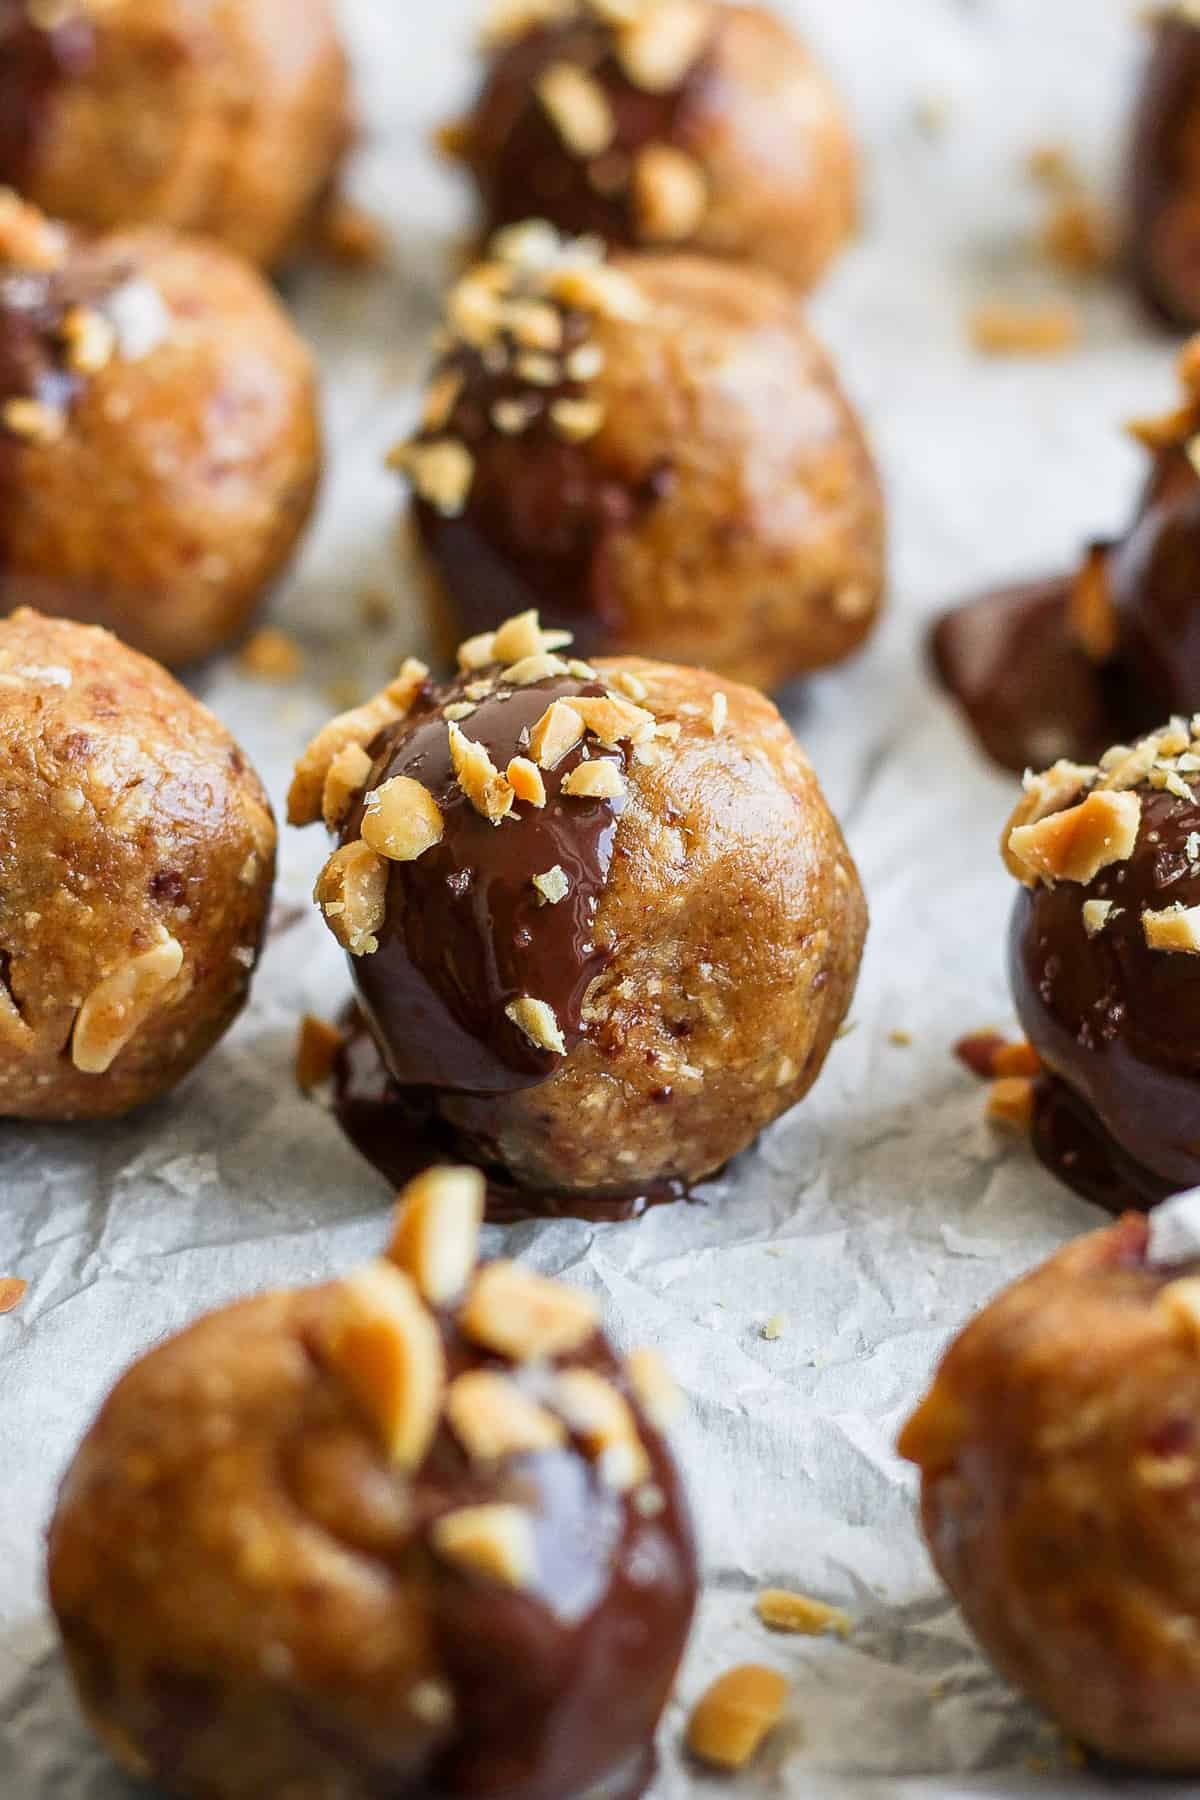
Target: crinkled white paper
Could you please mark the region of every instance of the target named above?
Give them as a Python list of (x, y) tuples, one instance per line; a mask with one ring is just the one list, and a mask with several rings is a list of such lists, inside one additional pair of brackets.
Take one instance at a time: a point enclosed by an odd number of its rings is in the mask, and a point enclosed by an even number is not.
[[(893, 1439), (950, 1334), (1000, 1285), (1100, 1218), (984, 1125), (980, 1090), (949, 1054), (964, 1031), (1010, 1021), (1002, 952), (1010, 886), (994, 848), (1012, 784), (984, 768), (923, 670), (922, 624), (940, 604), (987, 581), (1059, 569), (1084, 539), (1121, 521), (1140, 473), (1118, 422), (1172, 402), (1171, 344), (1152, 335), (1113, 286), (1086, 297), (1086, 347), (1059, 361), (982, 361), (966, 347), (963, 318), (973, 301), (1053, 287), (1030, 247), (1040, 210), (1020, 163), (1035, 142), (1065, 141), (1096, 183), (1111, 182), (1140, 46), (1127, 0), (794, 0), (786, 7), (834, 69), (855, 112), (868, 164), (865, 232), (812, 307), (867, 418), (887, 480), (893, 527), (893, 601), (886, 627), (860, 662), (814, 683), (789, 711), (845, 825), (872, 903), (872, 932), (853, 1020), (812, 1097), (693, 1205), (659, 1209), (637, 1224), (525, 1224), (505, 1234), (508, 1250), (597, 1293), (619, 1342), (663, 1347), (690, 1402), (677, 1439), (702, 1535), (708, 1591), (663, 1740), (662, 1800), (696, 1790), (853, 1800), (1110, 1792), (1102, 1778), (1070, 1768), (1047, 1729), (989, 1672), (933, 1578), (913, 1520), (913, 1475), (894, 1456)], [(0, 1272), (30, 1281), (24, 1304), (0, 1323), (0, 1793), (4, 1800), (117, 1800), (130, 1794), (77, 1723), (42, 1595), (43, 1536), (59, 1476), (104, 1393), (129, 1360), (206, 1309), (260, 1287), (326, 1278), (379, 1250), (390, 1193), (291, 1079), (296, 1019), (306, 1009), (332, 1015), (347, 991), (340, 956), (306, 903), (321, 835), (285, 833), (280, 901), (295, 922), (271, 941), (247, 1016), (183, 1090), (139, 1118), (103, 1129), (0, 1126)], [(326, 366), (331, 460), (323, 510), (297, 574), (272, 609), (309, 656), (303, 683), (269, 688), (223, 666), (198, 684), (283, 799), (290, 758), (331, 708), (326, 685), (340, 675), (376, 685), (423, 636), (417, 597), (398, 560), (395, 481), (380, 467), (386, 446), (410, 423), (444, 259), (466, 218), (466, 196), (426, 152), (429, 129), (469, 91), (470, 0), (346, 0), (369, 132), (355, 171), (356, 192), (390, 224), (392, 266), (368, 277), (309, 272), (289, 293)], [(730, 1784), (697, 1776), (677, 1756), (684, 1710), (717, 1671), (747, 1657), (778, 1664), (794, 1682), (788, 1720), (754, 1768)], [(752, 1615), (761, 1584), (791, 1585), (845, 1607), (856, 1623), (849, 1643), (768, 1636)], [(360, 599), (371, 586), (396, 595), (396, 624), (364, 626)], [(772, 1342), (761, 1329), (776, 1314), (788, 1322)]]

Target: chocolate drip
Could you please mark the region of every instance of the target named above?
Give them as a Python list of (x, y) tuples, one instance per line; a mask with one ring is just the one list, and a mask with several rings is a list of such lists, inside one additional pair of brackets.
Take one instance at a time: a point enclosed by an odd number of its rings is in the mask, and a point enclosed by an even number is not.
[[(617, 469), (606, 469), (594, 446), (568, 442), (552, 425), (550, 409), (557, 400), (587, 400), (587, 384), (567, 378), (534, 388), (517, 373), (521, 352), (503, 336), (504, 366), (491, 366), (476, 350), (456, 349), (438, 371), (459, 377), (462, 387), (446, 429), (472, 452), (476, 467), (463, 514), (450, 518), (417, 497), (413, 513), (420, 538), (443, 580), (464, 636), (485, 630), (516, 613), (536, 607), (546, 627), (570, 629), (583, 655), (613, 645), (624, 621), (615, 560), (616, 544), (668, 490), (671, 470), (664, 465), (640, 481)], [(531, 409), (528, 426), (517, 435), (506, 436), (494, 424), (493, 409), (507, 404)], [(563, 313), (563, 357), (584, 343), (592, 323), (583, 314)]]
[(1042, 767), (1062, 757), (1089, 762), (1124, 734), (1116, 719), (1123, 709), (1119, 679), (1090, 660), (1072, 635), (1067, 614), (1072, 579), (1063, 577), (1016, 585), (975, 599), (950, 611), (936, 624), (930, 644), (939, 680), (961, 707), (984, 751), (1003, 767), (1019, 772), (1028, 767)]
[(58, 84), (85, 73), (95, 54), (94, 33), (91, 21), (80, 12), (50, 26), (36, 26), (29, 16), (28, 0), (0, 0), (0, 185), (22, 190), (28, 183)]
[(530, 1218), (573, 1217), (611, 1223), (640, 1217), (650, 1206), (688, 1199), (689, 1191), (682, 1181), (669, 1179), (628, 1189), (588, 1194), (526, 1190), (500, 1165), (481, 1160), (477, 1147), (438, 1114), (438, 1094), (429, 1088), (400, 1088), (389, 1075), (376, 1044), (356, 1006), (343, 1019), (344, 1041), (334, 1069), (334, 1112), (353, 1147), (397, 1190), (429, 1167), (459, 1162), (480, 1164), (487, 1181), (487, 1218), (494, 1223), (508, 1223)]
[(1130, 265), (1136, 286), (1149, 308), (1167, 322), (1190, 327), (1200, 322), (1200, 28), (1176, 12), (1156, 20), (1154, 42), (1136, 112), (1129, 155)]
[[(538, 1085), (560, 1066), (562, 1057), (534, 1046), (505, 1014), (506, 1006), (524, 995), (550, 1005), (569, 1054), (583, 1035), (582, 1007), (587, 990), (607, 962), (608, 949), (594, 940), (596, 909), (607, 879), (621, 800), (582, 799), (561, 795), (562, 779), (585, 759), (624, 763), (621, 751), (604, 750), (593, 737), (573, 747), (553, 769), (543, 771), (547, 803), (540, 810), (518, 800), (511, 816), (497, 824), (479, 814), (458, 785), (451, 762), (445, 704), (464, 701), (471, 677), (437, 690), (421, 707), (376, 739), (368, 792), (398, 775), (419, 781), (432, 793), (444, 816), (444, 838), (415, 861), (392, 864), (378, 951), (354, 961), (359, 994), (393, 1076), (400, 1086), (432, 1087), (450, 1093), (497, 1094)], [(463, 733), (486, 749), (499, 771), (528, 750), (530, 733), (554, 700), (605, 693), (596, 682), (563, 677), (505, 689), (496, 670), (496, 687), (459, 723)], [(547, 904), (533, 884), (533, 877), (561, 867), (570, 886), (562, 901)], [(360, 801), (347, 820), (343, 842), (359, 838), (364, 806)]]
[[(655, 94), (630, 83), (615, 55), (612, 30), (598, 20), (581, 20), (563, 26), (530, 32), (499, 52), (483, 94), (470, 121), (469, 157), (481, 186), (489, 230), (535, 217), (545, 218), (570, 236), (594, 235), (614, 244), (635, 245), (638, 241), (630, 194), (630, 177), (637, 152), (652, 142), (687, 148), (694, 118), (704, 110), (712, 73), (710, 56), (699, 56), (678, 85)], [(598, 156), (581, 159), (568, 148), (535, 91), (536, 82), (551, 65), (562, 61), (587, 72), (603, 89), (615, 123), (612, 144)]]
[(1062, 756), (1091, 763), (1112, 744), (1150, 730), (1170, 714), (1200, 710), (1200, 479), (1183, 445), (1171, 445), (1158, 453), (1126, 536), (1096, 549), (1116, 623), (1116, 649), (1109, 663), (1094, 663), (1075, 637), (1069, 616), (1073, 578), (1063, 577), (1006, 588), (955, 608), (939, 621), (932, 636), (932, 656), (941, 681), (963, 709), (975, 735), (992, 759), (1012, 770), (1045, 766)]
[[(1056, 1079), (1042, 1094), (1036, 1139), (1042, 1158), (1082, 1191), (1106, 1204), (1151, 1205), (1167, 1193), (1200, 1184), (1200, 957), (1148, 948), (1144, 935), (1142, 911), (1200, 905), (1200, 805), (1159, 790), (1141, 789), (1141, 827), (1133, 856), (1102, 870), (1085, 889), (1072, 881), (1020, 891), (1010, 932), (1010, 973), (1016, 1008), (1026, 1034)], [(1113, 909), (1097, 935), (1088, 937), (1081, 912), (1084, 900), (1111, 900)]]

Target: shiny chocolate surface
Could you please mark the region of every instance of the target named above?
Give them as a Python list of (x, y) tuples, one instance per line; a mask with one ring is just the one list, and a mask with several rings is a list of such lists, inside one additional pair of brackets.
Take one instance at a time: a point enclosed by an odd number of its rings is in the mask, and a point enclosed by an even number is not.
[(1189, 327), (1200, 323), (1200, 27), (1176, 13), (1165, 13), (1153, 23), (1153, 44), (1135, 114), (1128, 159), (1129, 255), (1132, 276), (1145, 303), (1166, 322)]
[[(1035, 1140), (1042, 1157), (1082, 1191), (1113, 1206), (1152, 1204), (1167, 1192), (1200, 1184), (1200, 955), (1149, 949), (1144, 936), (1142, 911), (1200, 905), (1200, 803), (1143, 787), (1140, 833), (1132, 857), (1103, 869), (1087, 887), (1067, 881), (1020, 890), (1014, 907), (1009, 944), (1010, 976), (1020, 1024), (1054, 1079), (1040, 1100)], [(1081, 912), (1084, 900), (1109, 900), (1114, 907), (1102, 929), (1089, 938)]]
[[(586, 759), (624, 765), (622, 750), (606, 750), (591, 736), (542, 773), (547, 797), (543, 809), (518, 800), (511, 815), (496, 824), (477, 811), (457, 782), (451, 761), (446, 704), (471, 704), (466, 692), (482, 677), (467, 677), (433, 691), (410, 715), (376, 739), (368, 792), (399, 775), (421, 782), (434, 796), (445, 820), (442, 840), (415, 860), (391, 865), (385, 917), (376, 953), (353, 959), (358, 994), (396, 1083), (452, 1093), (499, 1094), (535, 1086), (559, 1068), (564, 1057), (531, 1044), (504, 1009), (524, 995), (552, 1008), (568, 1055), (583, 1035), (582, 1005), (588, 988), (607, 962), (608, 948), (594, 939), (595, 912), (606, 882), (623, 799), (576, 799), (560, 792), (565, 776)], [(604, 695), (599, 683), (564, 675), (514, 689), (495, 668), (482, 678), (495, 684), (458, 725), (468, 738), (484, 747), (501, 773), (514, 757), (528, 755), (530, 734), (554, 699)], [(565, 873), (569, 890), (558, 903), (545, 902), (532, 879), (557, 867)], [(347, 819), (342, 841), (359, 838), (365, 801), (358, 802)]]
[[(630, 245), (637, 243), (630, 193), (632, 166), (636, 153), (650, 143), (687, 146), (691, 119), (704, 109), (711, 75), (709, 58), (702, 54), (676, 86), (658, 94), (636, 86), (626, 76), (616, 56), (612, 29), (593, 17), (529, 32), (502, 48), (496, 56), (470, 120), (468, 155), (482, 192), (487, 231), (535, 217), (545, 218), (570, 236), (595, 235), (610, 243)], [(582, 158), (567, 146), (535, 91), (539, 78), (556, 63), (566, 63), (587, 73), (603, 89), (614, 123), (612, 143), (598, 155)]]

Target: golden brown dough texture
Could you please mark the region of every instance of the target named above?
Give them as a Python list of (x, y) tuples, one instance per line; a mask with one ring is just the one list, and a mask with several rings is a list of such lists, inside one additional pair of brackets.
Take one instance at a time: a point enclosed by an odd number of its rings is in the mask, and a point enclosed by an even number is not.
[(900, 1450), (922, 1470), (922, 1521), (934, 1561), (979, 1640), (998, 1668), (1082, 1742), (1117, 1760), (1163, 1770), (1200, 1768), (1200, 1588), (1196, 1504), (1200, 1470), (1200, 1295), (1196, 1266), (1157, 1270), (1146, 1265), (1147, 1224), (1131, 1214), (1071, 1245), (995, 1299), (950, 1347), (928, 1395), (901, 1435)]
[(67, 270), (82, 264), (102, 283), (106, 271), (129, 270), (137, 304), (161, 316), (161, 329), (148, 333), (145, 353), (114, 355), (79, 385), (60, 437), (16, 443), (12, 471), (0, 487), (0, 602), (28, 604), (114, 629), (125, 641), (174, 667), (209, 655), (238, 635), (291, 555), (315, 502), (321, 459), (315, 375), (311, 356), (273, 295), (253, 270), (215, 245), (150, 230), (123, 232), (69, 253)]
[[(607, 288), (583, 278), (567, 288), (559, 271), (512, 273), (515, 332), (523, 330), (522, 299), (569, 294), (567, 332), (590, 307), (590, 335), (563, 368), (598, 367), (546, 394), (541, 359), (515, 355), (499, 404), (527, 407), (530, 423), (517, 435), (487, 420), (493, 381), (473, 346), (451, 349), (439, 371), (462, 373), (464, 386), (449, 419), (423, 433), (424, 442), (462, 439), (475, 462), (461, 518), (440, 516), (436, 500), (418, 504), (416, 520), (438, 590), (467, 629), (495, 623), (513, 597), (462, 540), (469, 532), (552, 624), (573, 627), (584, 650), (628, 652), (693, 664), (765, 689), (846, 658), (865, 640), (877, 618), (885, 586), (886, 530), (880, 484), (861, 424), (789, 292), (770, 275), (697, 257), (640, 254), (618, 257), (603, 269), (631, 283), (637, 306), (606, 305)], [(579, 538), (557, 564), (552, 549), (574, 508), (582, 520)], [(594, 411), (564, 415), (554, 391)], [(514, 383), (528, 367), (538, 379), (514, 394)], [(497, 342), (508, 343), (508, 318), (500, 312)], [(579, 416), (593, 433), (579, 442)]]
[[(697, 0), (649, 0), (626, 10), (632, 24), (614, 24), (615, 11), (594, 0), (529, 11), (561, 15), (547, 26), (500, 32), (479, 99), (451, 141), (472, 170), (482, 196), (486, 231), (530, 217), (545, 217), (567, 233), (597, 233), (613, 243), (675, 246), (763, 266), (802, 291), (812, 287), (857, 226), (858, 162), (845, 110), (827, 78), (789, 28), (764, 7)], [(609, 134), (594, 125), (575, 141), (570, 90), (548, 123), (541, 82), (564, 65), (583, 73), (611, 117)], [(664, 80), (641, 75), (625, 44), (638, 31), (694, 48)]]
[[(855, 867), (810, 764), (769, 700), (703, 672), (624, 658), (597, 661), (602, 680), (625, 672), (646, 686), (644, 705), (662, 721), (679, 721), (680, 736), (631, 768), (609, 879), (596, 915), (596, 943), (611, 945), (611, 959), (586, 1000), (587, 1037), (547, 1083), (489, 1102), (447, 1096), (442, 1112), (532, 1189), (598, 1191), (676, 1178), (696, 1182), (748, 1146), (760, 1131), (803, 1098), (816, 1079), (853, 996), (867, 924), (866, 905)], [(714, 732), (714, 701), (723, 692), (728, 713)]]
[[(416, 1267), (381, 1259), (341, 1283), (254, 1298), (212, 1314), (141, 1358), (114, 1388), (67, 1473), (49, 1538), (49, 1587), (75, 1685), (89, 1721), (121, 1766), (191, 1800), (382, 1800), (382, 1796), (503, 1795), (514, 1800), (583, 1800), (600, 1793), (633, 1798), (645, 1783), (654, 1728), (670, 1690), (694, 1606), (696, 1565), (685, 1501), (660, 1425), (671, 1382), (642, 1356), (622, 1363), (600, 1334), (589, 1298), (510, 1264), (469, 1262), (433, 1303)], [(440, 1171), (424, 1183), (456, 1181), (471, 1172)], [(390, 1432), (404, 1424), (403, 1454)]]
[(28, 170), (2, 173), (46, 211), (95, 231), (151, 223), (206, 234), (264, 267), (274, 267), (295, 249), (332, 182), (352, 130), (349, 77), (329, 0), (81, 0), (93, 32), (94, 50), (77, 73), (60, 78), (48, 95)]
[(21, 611), (0, 622), (0, 1115), (53, 1120), (120, 1115), (173, 1087), (217, 1041), (243, 1005), (260, 944), (273, 881), (276, 833), (266, 795), (238, 747), (210, 713), (156, 666), (102, 631)]

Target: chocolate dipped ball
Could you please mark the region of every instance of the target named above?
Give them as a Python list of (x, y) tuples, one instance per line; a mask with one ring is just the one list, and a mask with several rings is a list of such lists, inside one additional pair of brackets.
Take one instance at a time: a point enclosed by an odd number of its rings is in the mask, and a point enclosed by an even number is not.
[(147, 229), (82, 241), (0, 191), (0, 605), (21, 603), (112, 628), (126, 641), (174, 667), (204, 657), (240, 633), (289, 558), (311, 511), (319, 478), (320, 446), (314, 372), (310, 355), (258, 274), (216, 245)]
[(120, 1115), (174, 1087), (220, 1038), (243, 1006), (262, 940), (274, 874), (276, 828), (262, 786), (234, 741), (210, 713), (156, 665), (102, 631), (20, 610), (0, 622), (0, 1118), (81, 1119)]
[(487, 62), (482, 88), (470, 115), (443, 135), (447, 147), (467, 164), (480, 192), (486, 233), (538, 216), (572, 235), (591, 234), (615, 245), (689, 249), (764, 266), (800, 290), (811, 287), (856, 227), (857, 159), (841, 103), (810, 56), (782, 22), (758, 6), (683, 0), (498, 0), (485, 30)]
[(419, 432), (392, 457), (413, 484), (415, 529), (438, 611), (472, 635), (532, 606), (555, 628), (570, 629), (582, 651), (642, 654), (710, 667), (719, 674), (768, 689), (848, 656), (874, 624), (884, 583), (884, 519), (878, 479), (860, 425), (788, 292), (766, 273), (688, 257), (641, 254), (604, 261), (595, 245), (561, 242), (550, 228), (534, 222), (497, 237), (490, 260), (471, 271), (449, 294), (442, 353), (434, 369)]
[(950, 1346), (928, 1394), (901, 1434), (899, 1451), (921, 1469), (921, 1519), (933, 1561), (991, 1661), (1072, 1736), (1108, 1758), (1164, 1771), (1200, 1770), (1200, 1542), (1195, 1497), (1200, 1488), (1200, 1248), (1193, 1218), (1190, 1251), (1156, 1247), (1154, 1230), (1167, 1208), (1151, 1222), (1133, 1214), (1066, 1247), (987, 1306)]
[(1128, 249), (1131, 274), (1146, 305), (1168, 324), (1193, 327), (1200, 323), (1200, 16), (1182, 0), (1158, 8), (1146, 21), (1153, 38), (1137, 102), (1128, 153)]
[(1035, 1141), (1046, 1162), (1081, 1191), (1114, 1207), (1150, 1204), (1200, 1180), (1200, 806), (1195, 787), (1200, 771), (1200, 718), (1177, 720), (1131, 746), (1115, 746), (1093, 767), (1060, 762), (1041, 775), (1026, 777), (1026, 791), (1005, 832), (1007, 862), (1022, 883), (1010, 933), (1010, 971), (1018, 1016), (1047, 1073), (1034, 1104)]
[(957, 607), (940, 621), (932, 643), (938, 670), (983, 746), (995, 760), (1017, 772), (1062, 758), (1093, 761), (1115, 740), (1145, 732), (1168, 713), (1190, 714), (1200, 696), (1200, 477), (1192, 455), (1200, 430), (1200, 339), (1191, 340), (1180, 355), (1179, 370), (1183, 391), (1179, 406), (1165, 416), (1137, 419), (1129, 428), (1151, 462), (1129, 526), (1123, 535), (1091, 544), (1074, 575), (1018, 585)]
[[(524, 1196), (524, 1211), (584, 1210), (668, 1195), (718, 1168), (808, 1092), (853, 995), (867, 918), (856, 871), (807, 761), (768, 700), (702, 672), (625, 657), (582, 663), (530, 613), (460, 647), (460, 675), (436, 685), (413, 663), (374, 702), (327, 725), (299, 762), (289, 801), (294, 823), (324, 816), (340, 839), (315, 888), (326, 922), (350, 955), (359, 1002), (398, 1101), (424, 1106), (426, 1131)], [(390, 1130), (376, 1128), (376, 1159), (412, 1154), (410, 1115), (396, 1105)]]
[(0, 184), (16, 188), (45, 211), (95, 232), (149, 224), (204, 233), (258, 264), (273, 268), (295, 249), (328, 193), (350, 136), (349, 74), (328, 0), (0, 0)]
[(212, 1314), (134, 1364), (107, 1401), (66, 1476), (49, 1539), (49, 1590), (84, 1713), (121, 1765), (175, 1795), (203, 1800), (255, 1800), (282, 1794), (376, 1800), (383, 1796), (487, 1796), (487, 1800), (636, 1800), (654, 1771), (653, 1736), (683, 1649), (696, 1599), (697, 1567), (686, 1504), (661, 1428), (674, 1391), (651, 1353), (616, 1356), (587, 1295), (503, 1261), (475, 1266), (484, 1184), (473, 1170), (438, 1169), (409, 1188), (389, 1254), (339, 1283), (256, 1298)]

